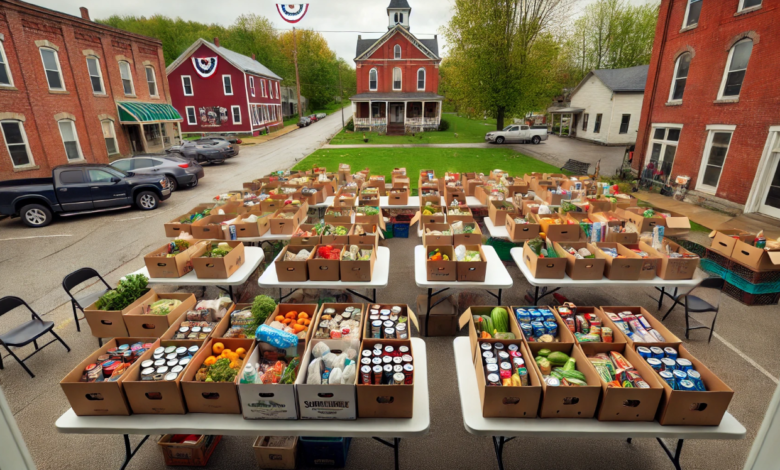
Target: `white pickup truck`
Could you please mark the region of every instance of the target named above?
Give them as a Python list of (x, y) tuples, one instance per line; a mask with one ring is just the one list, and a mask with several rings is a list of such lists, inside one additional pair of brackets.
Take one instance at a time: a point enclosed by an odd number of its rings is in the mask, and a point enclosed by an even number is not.
[(495, 131), (487, 133), (485, 137), (485, 141), (501, 144), (508, 142), (514, 142), (523, 143), (530, 142), (534, 144), (538, 144), (542, 141), (547, 140), (548, 136), (546, 127), (539, 129), (533, 128), (527, 125), (522, 125), (514, 124), (508, 126), (501, 131)]

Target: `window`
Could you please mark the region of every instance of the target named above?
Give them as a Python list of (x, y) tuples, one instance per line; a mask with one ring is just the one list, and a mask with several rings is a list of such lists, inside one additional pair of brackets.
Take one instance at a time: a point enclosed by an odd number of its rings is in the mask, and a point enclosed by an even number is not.
[(266, 83), (264, 79), (260, 79), (261, 91), (261, 96), (263, 97), (267, 97), (266, 87)]
[(41, 48), (40, 51), (46, 76), (48, 84), (49, 90), (65, 90), (64, 84), (61, 71), (57, 53), (55, 50), (47, 48)]
[(62, 171), (60, 174), (60, 182), (65, 185), (82, 184), (84, 183), (84, 174), (82, 170), (78, 169), (79, 170), (74, 170)]
[(4, 50), (2, 41), (0, 41), (0, 86), (13, 86), (13, 83), (7, 58)]
[(669, 101), (680, 101), (682, 100), (689, 70), (692, 56), (690, 53), (684, 53), (676, 60), (674, 71), (674, 76), (670, 93)]
[(394, 22), (397, 24), (399, 21), (399, 14), (396, 12), (394, 15)]
[(101, 182), (110, 182), (115, 176), (107, 171), (95, 169), (89, 169), (88, 172), (90, 181), (94, 183)]
[(225, 95), (233, 95), (232, 82), (231, 76), (229, 75), (223, 75), (223, 90)]
[(401, 69), (397, 67), (393, 69), (393, 90), (401, 90), (402, 88), (402, 76)]
[(418, 70), (417, 75), (417, 89), (420, 90), (425, 90), (426, 72), (424, 68), (422, 68)]
[(377, 90), (378, 78), (378, 74), (376, 69), (371, 69), (369, 73), (369, 90), (371, 91), (375, 91)]
[(190, 76), (186, 76), (182, 75), (182, 80), (183, 90), (184, 96), (193, 96), (193, 88), (192, 81)]
[(589, 115), (588, 113), (585, 113), (583, 117), (583, 121), (582, 128), (583, 131), (587, 131)]
[(232, 106), (231, 108), (232, 112), (233, 122), (235, 124), (241, 124), (241, 110), (240, 106)]
[(7, 149), (11, 157), (12, 163), (15, 168), (19, 167), (32, 166), (34, 164), (24, 129), (22, 121), (3, 121), (1, 124), (4, 138)]
[(150, 96), (157, 97), (158, 95), (155, 72), (153, 67), (149, 66), (145, 66), (146, 79), (148, 84), (149, 92)]
[(276, 91), (276, 95), (277, 99), (280, 98), (280, 93), (279, 82), (275, 82)]
[(108, 155), (118, 154), (119, 153), (114, 127), (114, 123), (110, 120), (101, 121), (102, 130), (105, 141), (107, 147)]
[(621, 120), (620, 128), (619, 130), (619, 134), (627, 134), (629, 126), (631, 114), (623, 114)]
[(738, 12), (749, 8), (756, 7), (760, 6), (762, 4), (762, 0), (740, 0), (739, 8)]
[(187, 117), (187, 121), (189, 125), (197, 125), (197, 120), (195, 111), (195, 107), (192, 106), (188, 106), (185, 108)]
[(140, 169), (151, 168), (155, 166), (159, 166), (160, 163), (157, 163), (154, 159), (148, 158), (134, 158), (135, 163), (134, 164), (134, 169)]
[(67, 157), (69, 161), (77, 160), (81, 160), (83, 159), (74, 122), (70, 120), (60, 120), (58, 125), (65, 148)]
[(401, 46), (399, 45), (395, 45), (394, 48), (394, 59), (401, 59)]
[(703, 2), (702, 0), (688, 0), (688, 2), (686, 10), (683, 24), (683, 28), (697, 25), (699, 20)]
[(602, 114), (597, 114), (593, 132), (597, 134), (598, 133), (600, 132), (601, 123), (602, 119)]
[(403, 13), (401, 13), (403, 12), (399, 13), (400, 23), (403, 23), (404, 21)]
[(129, 158), (118, 160), (111, 164), (111, 166), (120, 170), (127, 172), (132, 171), (133, 161), (135, 159)]
[(748, 39), (739, 42), (732, 47), (729, 53), (726, 70), (722, 82), (719, 98), (731, 98), (739, 96), (752, 50), (753, 44), (752, 40)]
[(255, 84), (254, 77), (251, 77), (250, 75), (249, 80), (250, 92), (252, 97), (256, 96), (255, 95)]
[(271, 81), (269, 81), (269, 97), (273, 99), (274, 97), (274, 83)]
[(135, 95), (134, 90), (131, 69), (129, 62), (125, 61), (120, 61), (119, 64), (120, 73), (123, 89), (125, 95)]
[(712, 193), (716, 192), (721, 174), (723, 169), (729, 148), (734, 126), (708, 126), (709, 133), (699, 173), (698, 183), (696, 189)]
[(372, 103), (371, 116), (373, 118), (379, 118), (380, 116), (380, 107), (379, 103)]
[(93, 93), (98, 94), (105, 94), (103, 85), (102, 76), (98, 57), (91, 56), (86, 58), (88, 71), (90, 78)]
[(654, 126), (652, 138), (649, 145), (650, 159), (642, 175), (642, 179), (659, 184), (667, 184), (670, 178), (682, 126), (668, 127), (658, 127)]

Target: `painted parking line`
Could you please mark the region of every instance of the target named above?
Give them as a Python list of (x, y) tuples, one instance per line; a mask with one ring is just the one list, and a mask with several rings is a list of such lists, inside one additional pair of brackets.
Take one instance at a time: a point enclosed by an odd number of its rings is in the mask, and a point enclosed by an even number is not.
[(43, 238), (66, 237), (72, 237), (72, 235), (70, 234), (57, 234), (55, 235), (43, 235), (37, 236), (23, 237), (0, 239), (0, 241), (4, 241), (25, 240)]
[(736, 353), (745, 360), (751, 365), (771, 380), (776, 384), (780, 384), (780, 380), (774, 376), (768, 371), (751, 358), (744, 353), (717, 333), (715, 333), (712, 335), (720, 341), (730, 349)]

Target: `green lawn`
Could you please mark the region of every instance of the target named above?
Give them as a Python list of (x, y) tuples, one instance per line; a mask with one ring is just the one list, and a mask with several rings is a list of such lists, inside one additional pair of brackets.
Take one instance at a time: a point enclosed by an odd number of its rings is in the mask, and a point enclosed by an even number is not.
[(348, 163), (354, 171), (369, 167), (372, 175), (384, 175), (389, 177), (395, 167), (405, 167), (413, 188), (417, 187), (417, 176), (422, 169), (433, 169), (437, 175), (443, 175), (446, 171), (455, 172), (481, 172), (486, 174), (493, 169), (502, 169), (513, 175), (521, 175), (532, 172), (560, 172), (558, 168), (507, 148), (484, 149), (420, 148), (405, 149), (399, 148), (358, 148), (354, 149), (321, 149), (310, 155), (295, 166), (293, 170), (307, 170), (316, 167), (325, 167), (331, 171), (337, 171), (339, 163)]
[(364, 133), (368, 138), (367, 144), (430, 144), (453, 143), (479, 143), (484, 142), (485, 134), (496, 129), (496, 119), (474, 120), (452, 114), (443, 114), (442, 119), (448, 121), (451, 127), (446, 131), (436, 131), (420, 133), (414, 136), (409, 135), (401, 136), (384, 136), (374, 132), (348, 132), (344, 130), (338, 134), (331, 140), (330, 145), (345, 145), (364, 144), (363, 139)]

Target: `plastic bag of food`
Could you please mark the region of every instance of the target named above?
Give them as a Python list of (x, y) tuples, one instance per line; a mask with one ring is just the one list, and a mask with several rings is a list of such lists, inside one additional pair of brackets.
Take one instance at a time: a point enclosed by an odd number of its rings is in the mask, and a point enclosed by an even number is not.
[[(304, 261), (308, 259), (311, 253), (307, 250), (303, 249), (295, 255), (293, 256), (292, 260), (297, 261)], [(286, 260), (290, 260), (288, 259), (286, 258)]]
[(463, 232), (464, 225), (462, 221), (458, 221), (451, 224), (452, 232), (454, 234), (462, 234)]
[(549, 206), (547, 205), (540, 205), (539, 207), (538, 214), (541, 215), (547, 215), (552, 214), (552, 212)]
[(330, 348), (324, 342), (320, 342), (315, 345), (314, 346), (312, 350), (312, 355), (316, 358), (320, 358), (330, 353)]
[(242, 326), (230, 326), (223, 336), (225, 338), (246, 338), (246, 329)]
[(321, 361), (319, 358), (315, 358), (309, 365), (307, 372), (306, 384), (316, 384), (318, 385), (322, 383), (322, 378)]
[(340, 384), (342, 383), (342, 379), (343, 373), (341, 369), (335, 368), (330, 371), (330, 374), (328, 379), (328, 383), (331, 384)]
[(256, 337), (258, 342), (264, 342), (269, 344), (278, 348), (284, 349), (298, 346), (298, 338), (296, 335), (273, 328), (268, 325), (263, 324), (258, 327), (256, 331)]
[(211, 321), (211, 315), (212, 311), (208, 309), (198, 309), (197, 306), (195, 310), (188, 310), (186, 313), (186, 321)]
[(345, 367), (341, 379), (341, 384), (352, 384), (355, 382), (356, 372), (356, 363), (351, 363)]
[(466, 254), (466, 247), (463, 245), (459, 245), (455, 248), (454, 253), (457, 261), (464, 261)]
[(329, 352), (329, 353), (321, 357), (324, 366), (329, 369), (333, 369), (339, 363), (338, 360), (339, 355), (334, 354), (336, 353)]

